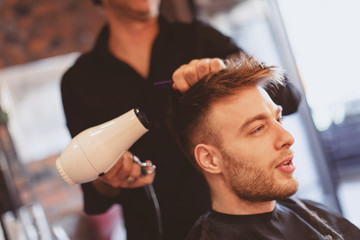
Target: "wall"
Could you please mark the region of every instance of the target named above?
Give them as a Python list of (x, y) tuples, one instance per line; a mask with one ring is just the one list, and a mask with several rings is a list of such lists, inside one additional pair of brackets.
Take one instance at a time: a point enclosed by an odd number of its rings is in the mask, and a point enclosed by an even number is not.
[[(0, 69), (10, 66), (21, 64), (41, 59), (78, 51), (82, 52), (87, 50), (92, 46), (97, 34), (105, 20), (105, 15), (101, 7), (94, 5), (91, 0), (0, 0)], [(191, 21), (192, 17), (192, 13), (190, 7), (192, 1), (176, 0), (162, 0), (161, 12), (169, 19), (176, 19), (182, 21)]]
[(96, 7), (91, 0), (53, 0), (49, 1), (45, 0), (0, 0), (0, 69), (10, 66), (21, 64), (36, 60), (50, 57), (76, 51), (85, 51), (91, 47), (96, 36), (104, 21), (105, 17), (100, 7)]

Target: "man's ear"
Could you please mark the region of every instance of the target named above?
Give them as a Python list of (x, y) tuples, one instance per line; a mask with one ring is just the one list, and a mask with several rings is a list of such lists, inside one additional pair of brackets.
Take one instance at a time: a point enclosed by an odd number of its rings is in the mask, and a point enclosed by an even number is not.
[(219, 152), (215, 146), (206, 144), (199, 144), (195, 147), (194, 152), (194, 156), (198, 164), (204, 171), (212, 174), (216, 174), (221, 173), (221, 168), (219, 163), (220, 157), (221, 156)]

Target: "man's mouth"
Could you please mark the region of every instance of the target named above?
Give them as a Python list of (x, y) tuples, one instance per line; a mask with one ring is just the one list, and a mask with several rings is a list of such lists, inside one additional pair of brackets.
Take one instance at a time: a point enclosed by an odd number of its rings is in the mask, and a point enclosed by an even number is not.
[(293, 155), (290, 156), (281, 161), (280, 164), (279, 164), (274, 168), (278, 169), (283, 172), (286, 173), (290, 174), (294, 172), (295, 168), (295, 166), (293, 164)]
[(287, 162), (283, 163), (283, 165), (289, 165), (290, 162), (293, 162), (291, 161), (285, 161)]

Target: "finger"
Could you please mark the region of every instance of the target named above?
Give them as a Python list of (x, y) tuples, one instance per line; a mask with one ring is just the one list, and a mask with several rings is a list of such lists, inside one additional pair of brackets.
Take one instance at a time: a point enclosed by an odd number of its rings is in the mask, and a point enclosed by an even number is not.
[(124, 159), (127, 153), (124, 153), (112, 168), (108, 171), (107, 171), (103, 177), (104, 179), (109, 180), (110, 180), (116, 176), (121, 169), (122, 168)]
[(210, 73), (210, 59), (206, 58), (207, 59), (203, 59), (199, 60), (196, 64), (197, 74), (199, 79), (198, 80), (202, 79), (204, 76)]
[(135, 163), (133, 161), (132, 156), (132, 154), (130, 158), (129, 154), (128, 156), (124, 158), (123, 165), (121, 169), (121, 170), (117, 176), (117, 178), (122, 180), (126, 179), (130, 175), (133, 170), (133, 168), (140, 167)]
[(130, 183), (128, 182), (127, 186), (122, 187), (124, 188), (134, 188), (143, 187), (152, 183), (153, 183), (154, 177), (154, 175), (147, 175), (143, 177), (138, 179), (135, 181)]
[(152, 164), (153, 163), (149, 160), (148, 160), (145, 162), (147, 166), (146, 165), (145, 171), (146, 169), (146, 174), (153, 174), (155, 172), (156, 168), (156, 166)]
[(132, 154), (128, 153), (124, 153), (121, 157), (118, 162), (122, 162), (121, 163), (120, 167), (117, 166), (112, 168), (111, 171), (107, 172), (101, 179), (109, 185), (115, 188), (118, 187), (122, 186), (122, 183), (132, 170)]
[[(142, 187), (144, 186), (152, 183), (154, 179), (155, 175), (155, 168), (153, 165), (149, 166), (151, 170), (151, 174), (143, 175), (140, 174), (140, 169), (139, 172), (132, 172), (131, 175), (130, 175), (123, 179), (119, 179), (112, 181), (110, 185), (115, 188), (119, 187), (122, 188), (133, 188)], [(140, 168), (139, 164), (134, 163), (136, 164), (135, 168), (136, 167)]]
[(126, 181), (130, 184), (134, 183), (134, 182), (138, 179), (131, 176), (128, 176), (126, 179)]
[(199, 79), (198, 73), (197, 70), (197, 60), (196, 62), (192, 61), (193, 62), (192, 64), (188, 64), (184, 69), (184, 78), (187, 84), (190, 86), (194, 85)]
[(172, 77), (174, 82), (172, 86), (173, 88), (174, 89), (179, 91), (183, 93), (184, 92), (189, 89), (190, 86), (188, 84), (185, 79), (184, 74), (184, 70), (186, 67), (186, 65), (182, 65), (174, 72)]
[(128, 181), (128, 186), (126, 187), (131, 188), (142, 187), (152, 183), (154, 179), (155, 175), (155, 170), (150, 174), (144, 175), (140, 175), (139, 178), (135, 179), (137, 180), (130, 183)]
[(210, 72), (216, 73), (225, 68), (225, 64), (224, 64), (223, 60), (222, 60), (218, 58), (214, 58), (210, 60)]
[(199, 60), (200, 59), (194, 59), (192, 60), (187, 64), (193, 65), (196, 65)]
[(117, 169), (117, 171), (113, 171), (105, 174), (103, 178), (107, 183), (113, 187), (121, 187), (126, 179), (130, 174), (132, 170), (133, 166), (132, 154), (128, 152), (124, 154), (123, 154), (119, 161), (122, 161), (121, 168)]
[(136, 164), (137, 165), (136, 163), (132, 163), (134, 164), (129, 174), (126, 178), (127, 181), (129, 182), (133, 182), (137, 180), (140, 177), (141, 173), (141, 169), (139, 165), (137, 168)]

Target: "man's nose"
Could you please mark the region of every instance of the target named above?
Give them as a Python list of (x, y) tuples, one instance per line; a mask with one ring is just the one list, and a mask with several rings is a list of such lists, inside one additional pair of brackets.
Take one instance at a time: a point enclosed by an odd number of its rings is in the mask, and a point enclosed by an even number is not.
[(278, 149), (276, 150), (280, 150), (282, 148), (290, 148), (293, 144), (295, 140), (293, 136), (280, 124), (277, 124), (277, 137), (276, 146), (274, 146)]

